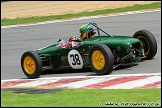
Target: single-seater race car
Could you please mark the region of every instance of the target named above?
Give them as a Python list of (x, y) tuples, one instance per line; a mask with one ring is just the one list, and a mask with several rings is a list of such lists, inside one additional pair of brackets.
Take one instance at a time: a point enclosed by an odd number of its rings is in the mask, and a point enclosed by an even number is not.
[[(145, 60), (149, 60), (153, 58), (156, 54), (157, 50), (157, 44), (156, 40), (154, 36), (150, 31), (146, 30), (140, 30), (136, 32), (135, 32), (133, 36), (121, 36), (111, 35), (99, 27), (96, 23), (92, 22), (91, 22), (87, 24), (86, 38), (88, 39), (84, 40), (76, 40), (77, 37), (73, 37), (66, 40), (62, 39), (61, 39), (56, 43), (52, 45), (41, 48), (35, 51), (28, 51), (24, 52), (21, 58), (21, 67), (25, 75), (29, 78), (37, 78), (41, 75), (44, 70), (49, 69), (54, 71), (55, 70), (65, 69), (65, 71), (70, 68), (75, 69), (82, 69), (87, 67), (91, 67), (94, 72), (98, 75), (102, 75), (111, 74), (114, 68), (115, 68), (123, 64), (127, 64), (137, 62), (144, 59)], [(88, 28), (89, 25), (93, 26), (95, 35), (93, 38), (89, 38), (88, 33), (89, 33)]]

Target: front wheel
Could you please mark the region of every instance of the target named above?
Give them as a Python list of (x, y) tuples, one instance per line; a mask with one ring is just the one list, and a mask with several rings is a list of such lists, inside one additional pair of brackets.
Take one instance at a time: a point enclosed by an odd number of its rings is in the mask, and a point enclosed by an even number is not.
[(29, 78), (35, 78), (39, 77), (42, 72), (42, 64), (41, 60), (39, 56), (36, 52), (32, 51), (28, 51), (24, 53), (21, 58), (21, 67), (25, 75)]
[(156, 54), (157, 50), (157, 44), (156, 40), (154, 36), (150, 31), (146, 30), (140, 30), (138, 31), (132, 36), (139, 39), (139, 41), (140, 39), (143, 45), (144, 53), (144, 55), (146, 60), (152, 59)]
[(112, 72), (114, 63), (114, 57), (109, 47), (104, 44), (95, 44), (97, 45), (93, 45), (90, 49), (89, 54), (89, 59), (90, 65), (92, 69), (96, 74), (101, 75), (110, 74)]

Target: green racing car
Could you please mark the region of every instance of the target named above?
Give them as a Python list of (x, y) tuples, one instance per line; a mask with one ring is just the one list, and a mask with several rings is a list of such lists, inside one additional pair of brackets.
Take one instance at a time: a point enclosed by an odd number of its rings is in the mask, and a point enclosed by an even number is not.
[[(153, 58), (156, 54), (157, 50), (157, 44), (156, 40), (154, 36), (150, 31), (146, 30), (140, 30), (136, 32), (135, 32), (133, 36), (121, 36), (111, 35), (99, 27), (96, 23), (92, 22), (86, 24), (84, 28), (86, 31), (86, 40), (83, 41), (83, 40), (74, 36), (67, 39), (59, 39), (57, 43), (38, 49), (35, 51), (28, 51), (24, 52), (21, 58), (21, 67), (25, 75), (29, 78), (37, 78), (41, 75), (43, 71), (47, 70), (58, 70), (62, 69), (66, 71), (66, 69), (82, 69), (87, 67), (91, 67), (94, 72), (98, 75), (102, 75), (111, 74), (114, 68), (115, 68), (123, 64), (128, 64), (137, 62), (141, 60), (149, 60)], [(92, 28), (90, 31), (89, 28), (90, 26), (93, 27), (93, 33), (96, 35), (91, 38), (89, 37), (89, 33), (92, 32)]]

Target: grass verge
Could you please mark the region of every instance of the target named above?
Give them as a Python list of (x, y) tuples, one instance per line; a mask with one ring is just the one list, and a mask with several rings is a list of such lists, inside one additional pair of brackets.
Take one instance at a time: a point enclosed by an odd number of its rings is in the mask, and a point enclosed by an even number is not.
[(63, 89), (62, 91), (54, 93), (46, 94), (31, 94), (19, 93), (15, 93), (12, 91), (5, 90), (1, 90), (1, 107), (43, 107), (41, 106), (48, 107), (92, 107), (107, 106), (111, 107), (115, 106), (119, 107), (127, 106), (132, 107), (130, 106), (145, 107), (152, 107), (156, 106), (157, 107), (161, 106), (161, 89), (159, 88), (152, 88), (148, 89)]
[(161, 2), (155, 2), (157, 3), (147, 4), (141, 5), (137, 5), (125, 7), (120, 8), (112, 9), (99, 10), (91, 12), (85, 12), (74, 14), (57, 15), (51, 16), (40, 16), (27, 18), (23, 18), (9, 19), (3, 18), (5, 19), (1, 19), (1, 26), (13, 25), (20, 24), (29, 23), (33, 23), (47, 21), (61, 19), (68, 18), (72, 18), (76, 17), (74, 18), (85, 16), (93, 16), (103, 14), (107, 14), (119, 12), (133, 11), (137, 10), (152, 9), (157, 8), (161, 8)]

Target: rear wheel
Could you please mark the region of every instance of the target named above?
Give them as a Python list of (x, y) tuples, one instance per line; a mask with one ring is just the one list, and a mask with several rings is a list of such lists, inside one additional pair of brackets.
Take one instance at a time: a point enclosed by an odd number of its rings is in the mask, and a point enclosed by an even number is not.
[(139, 41), (140, 39), (143, 45), (144, 53), (145, 58), (143, 58), (148, 60), (151, 59), (156, 55), (157, 49), (157, 44), (156, 40), (154, 36), (150, 31), (146, 30), (142, 30), (138, 31), (132, 36), (139, 39)]
[(103, 44), (95, 44), (97, 45), (93, 45), (90, 49), (89, 55), (89, 59), (90, 65), (92, 69), (96, 74), (101, 75), (109, 74), (111, 73), (113, 69), (114, 59), (113, 55), (109, 47)]
[(28, 51), (24, 53), (21, 58), (21, 67), (25, 75), (29, 78), (35, 78), (39, 77), (42, 72), (42, 63), (40, 58), (38, 54), (33, 51)]

